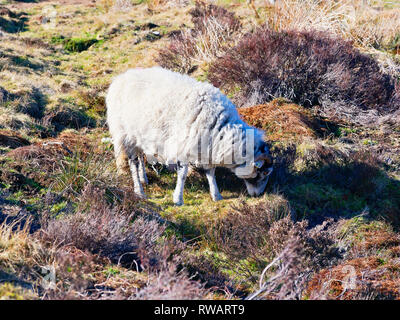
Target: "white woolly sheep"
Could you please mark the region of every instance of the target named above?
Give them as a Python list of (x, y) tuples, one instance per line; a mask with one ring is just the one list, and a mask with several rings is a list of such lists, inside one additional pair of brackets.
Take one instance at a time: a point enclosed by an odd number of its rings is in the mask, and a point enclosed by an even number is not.
[(245, 181), (249, 195), (258, 195), (264, 191), (269, 176), (272, 171), (272, 162), (267, 145), (263, 140), (263, 132), (250, 126), (242, 121), (233, 103), (216, 88), (210, 84), (198, 81), (188, 76), (157, 67), (143, 69), (131, 69), (116, 77), (112, 83), (107, 94), (107, 121), (113, 141), (118, 170), (122, 170), (125, 154), (127, 155), (135, 190), (138, 195), (145, 197), (142, 184), (147, 182), (143, 154), (149, 161), (177, 165), (177, 182), (172, 201), (177, 205), (183, 205), (183, 190), (189, 164), (204, 168), (209, 183), (211, 196), (214, 201), (222, 199), (216, 183), (215, 174), (215, 167), (227, 167)]

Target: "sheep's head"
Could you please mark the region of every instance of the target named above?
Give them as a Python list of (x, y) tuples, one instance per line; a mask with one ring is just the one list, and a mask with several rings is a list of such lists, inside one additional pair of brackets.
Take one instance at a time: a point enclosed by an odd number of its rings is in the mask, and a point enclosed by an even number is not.
[(255, 150), (254, 162), (251, 163), (252, 169), (252, 173), (244, 176), (236, 173), (238, 177), (243, 178), (247, 188), (249, 195), (254, 196), (258, 196), (264, 191), (269, 179), (269, 177), (273, 170), (273, 160), (269, 152), (268, 147), (266, 143), (262, 142)]

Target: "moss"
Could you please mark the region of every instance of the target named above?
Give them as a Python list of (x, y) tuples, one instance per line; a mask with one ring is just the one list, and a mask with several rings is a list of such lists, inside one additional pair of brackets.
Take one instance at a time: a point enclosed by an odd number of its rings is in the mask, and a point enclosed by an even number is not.
[(58, 213), (64, 209), (65, 209), (68, 203), (66, 201), (62, 201), (62, 202), (54, 204), (50, 209), (50, 212), (54, 213)]
[(76, 38), (66, 38), (62, 35), (57, 35), (59, 36), (54, 36), (51, 38), (51, 42), (55, 44), (62, 44), (64, 49), (65, 50), (71, 53), (78, 53), (84, 51), (88, 49), (93, 45), (100, 42), (99, 41), (99, 40), (94, 37), (84, 38), (74, 37)]

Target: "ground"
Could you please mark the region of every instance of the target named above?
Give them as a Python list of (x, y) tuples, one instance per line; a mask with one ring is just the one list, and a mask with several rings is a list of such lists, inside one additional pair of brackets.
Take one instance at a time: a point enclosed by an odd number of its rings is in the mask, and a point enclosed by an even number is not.
[[(149, 185), (144, 188), (149, 200), (135, 198), (129, 173), (118, 176), (105, 119), (105, 93), (113, 77), (129, 68), (157, 66), (160, 52), (180, 29), (194, 27), (190, 12), (195, 3), (180, 1), (140, 1), (134, 5), (114, 5), (113, 1), (0, 1), (0, 268), (0, 297), (6, 299), (86, 298), (131, 298), (135, 299), (178, 298), (240, 299), (257, 292), (264, 268), (281, 255), (281, 263), (265, 270), (266, 288), (257, 298), (344, 299), (372, 298), (395, 299), (400, 298), (400, 122), (385, 121), (382, 126), (366, 126), (339, 119), (332, 119), (282, 98), (238, 110), (245, 121), (264, 130), (275, 159), (275, 169), (264, 195), (258, 198), (247, 197), (244, 183), (222, 168), (217, 171), (217, 180), (224, 200), (214, 203), (209, 196), (207, 181), (202, 171), (193, 170), (187, 179), (184, 195), (185, 205), (177, 208), (172, 201), (176, 173), (160, 166), (148, 166)], [(218, 1), (219, 5), (235, 13), (245, 30), (251, 31), (269, 17), (273, 9), (256, 2), (260, 18), (242, 1)], [(390, 46), (378, 48), (355, 42), (361, 51), (389, 62), (394, 71), (398, 66), (398, 38), (393, 38)], [(200, 49), (192, 76), (202, 81), (207, 79), (212, 54), (200, 59)], [(42, 268), (55, 269), (55, 279), (47, 288), (42, 281), (46, 274)], [(399, 10), (384, 1), (377, 11), (395, 15)], [(349, 272), (353, 275), (351, 286), (346, 286)], [(227, 39), (230, 46), (236, 41)]]

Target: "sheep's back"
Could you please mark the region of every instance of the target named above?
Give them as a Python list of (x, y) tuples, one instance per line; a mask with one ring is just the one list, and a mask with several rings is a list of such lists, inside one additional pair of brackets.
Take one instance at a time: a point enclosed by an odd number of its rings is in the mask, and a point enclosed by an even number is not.
[(187, 76), (159, 68), (152, 68), (148, 69), (132, 69), (117, 77), (110, 87), (107, 99), (108, 122), (110, 127), (119, 127), (128, 139), (130, 139), (148, 155), (157, 154), (161, 162), (191, 161), (190, 157), (194, 156), (192, 148), (197, 142), (204, 130), (212, 131), (220, 128), (222, 124), (229, 122), (234, 123), (243, 123), (238, 116), (235, 106), (217, 89), (210, 84), (199, 82)]

